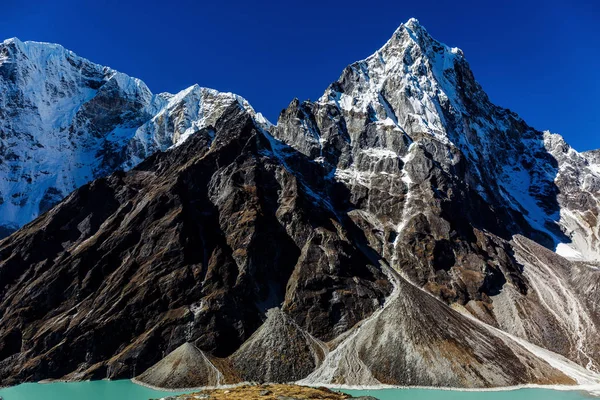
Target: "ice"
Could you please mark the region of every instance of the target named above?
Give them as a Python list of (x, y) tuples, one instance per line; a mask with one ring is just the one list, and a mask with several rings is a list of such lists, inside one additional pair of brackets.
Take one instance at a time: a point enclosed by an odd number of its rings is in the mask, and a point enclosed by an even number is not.
[(589, 164), (588, 167), (595, 175), (600, 176), (600, 164)]
[(379, 158), (394, 158), (398, 157), (398, 154), (392, 150), (383, 148), (371, 148), (367, 149), (361, 150), (362, 152), (370, 157)]
[(581, 253), (578, 251), (574, 249), (567, 244), (563, 243), (558, 243), (555, 250), (556, 253), (568, 259), (577, 260), (582, 260), (584, 259)]

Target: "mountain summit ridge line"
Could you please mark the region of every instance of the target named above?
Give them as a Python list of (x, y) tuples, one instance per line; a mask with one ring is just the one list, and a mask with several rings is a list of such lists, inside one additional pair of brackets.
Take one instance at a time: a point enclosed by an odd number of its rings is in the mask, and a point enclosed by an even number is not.
[[(194, 86), (175, 95), (152, 95), (142, 82), (70, 55), (46, 57), (43, 72), (11, 44), (0, 46), (0, 89), (0, 127), (3, 206), (14, 211), (37, 209), (39, 216), (0, 242), (0, 380), (9, 384), (46, 379), (134, 378), (149, 385), (203, 385), (256, 381), (308, 383), (312, 385), (490, 387), (530, 384), (598, 384), (600, 311), (595, 300), (600, 283), (600, 160), (595, 152), (578, 154), (560, 135), (535, 130), (513, 112), (493, 104), (478, 83), (461, 51), (438, 42), (414, 19), (410, 19), (372, 56), (349, 65), (316, 102), (293, 100), (272, 125), (240, 97)], [(196, 373), (186, 376), (169, 364), (188, 364)], [(55, 77), (39, 93), (39, 75)], [(64, 166), (49, 178), (49, 167)]]

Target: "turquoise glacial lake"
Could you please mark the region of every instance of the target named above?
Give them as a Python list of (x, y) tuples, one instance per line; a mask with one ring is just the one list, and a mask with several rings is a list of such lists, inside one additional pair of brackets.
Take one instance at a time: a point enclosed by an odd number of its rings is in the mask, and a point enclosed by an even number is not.
[(62, 383), (27, 383), (3, 389), (0, 389), (0, 396), (5, 400), (141, 400), (156, 399), (171, 395), (184, 393), (186, 392), (164, 392), (151, 389), (135, 384), (128, 380), (117, 380), (115, 381), (97, 381)]
[(373, 396), (380, 400), (561, 400), (594, 399), (589, 394), (577, 391), (562, 391), (546, 389), (523, 389), (499, 391), (468, 391), (446, 390), (422, 389), (391, 389), (369, 390), (345, 390), (343, 391), (354, 396)]
[[(46, 384), (28, 383), (0, 390), (0, 396), (5, 400), (142, 400), (155, 399), (184, 392), (167, 392), (154, 390), (137, 385), (128, 380), (120, 380), (116, 381), (102, 381), (67, 383), (52, 383)], [(383, 389), (379, 390), (343, 390), (354, 396), (363, 396), (370, 395), (382, 400), (507, 400), (565, 400), (590, 399), (590, 396), (578, 391), (559, 391), (543, 389), (522, 389), (509, 391), (481, 392), (474, 392), (422, 389)]]

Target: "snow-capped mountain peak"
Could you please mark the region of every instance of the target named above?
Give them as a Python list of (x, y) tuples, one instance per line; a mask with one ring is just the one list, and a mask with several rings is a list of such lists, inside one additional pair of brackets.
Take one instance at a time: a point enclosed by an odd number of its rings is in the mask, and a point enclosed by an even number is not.
[[(410, 143), (447, 148), (434, 153), (434, 161), (449, 174), (464, 157), (468, 171), (466, 177), (469, 187), (477, 191), (482, 198), (513, 213), (525, 215), (526, 227), (517, 229), (534, 230), (544, 237), (536, 239), (551, 248), (576, 241), (576, 251), (590, 258), (600, 258), (598, 241), (593, 239), (595, 249), (581, 248), (583, 240), (570, 239), (579, 230), (585, 236), (599, 227), (588, 227), (583, 216), (576, 217), (578, 222), (565, 222), (565, 211), (560, 211), (562, 204), (566, 204), (564, 173), (565, 168), (560, 165), (564, 157), (551, 151), (544, 133), (529, 126), (516, 114), (492, 103), (474, 76), (461, 50), (444, 44), (432, 38), (416, 19), (411, 19), (399, 27), (385, 44), (372, 55), (347, 67), (338, 80), (331, 85), (317, 102), (292, 103), (282, 115), (276, 131), (278, 137), (320, 162), (326, 161), (340, 180), (352, 179), (368, 186), (379, 167), (374, 162), (393, 154), (402, 160), (407, 156)], [(397, 164), (388, 164), (388, 176), (399, 175), (394, 170)], [(583, 187), (571, 186), (578, 196), (586, 191)], [(594, 167), (584, 167), (589, 175)], [(586, 182), (595, 180), (588, 175)], [(327, 121), (335, 121), (334, 127)]]
[(222, 111), (233, 102), (237, 102), (256, 115), (246, 100), (230, 93), (223, 93), (195, 85), (176, 94), (153, 94), (143, 81), (89, 61), (57, 44), (26, 42), (14, 38), (3, 41), (0, 47), (0, 171), (5, 178), (0, 183), (0, 234), (9, 232), (32, 220), (73, 190), (93, 179), (104, 176), (119, 168), (129, 169), (157, 150), (164, 150), (183, 141), (193, 133), (215, 122)]
[[(214, 124), (224, 109), (234, 101), (250, 111), (256, 121), (285, 142), (331, 168), (331, 173), (341, 180), (354, 179), (364, 183), (375, 167), (361, 164), (395, 156), (407, 162), (410, 144), (434, 141), (448, 147), (437, 162), (448, 172), (464, 157), (468, 162), (468, 183), (484, 198), (525, 216), (526, 223), (547, 237), (548, 246), (574, 246), (573, 251), (585, 258), (598, 257), (598, 225), (590, 226), (584, 210), (567, 212), (555, 200), (548, 202), (549, 196), (559, 197), (563, 203), (581, 202), (581, 196), (595, 196), (596, 175), (600, 168), (596, 157), (581, 155), (571, 149), (565, 153), (561, 141), (528, 126), (516, 114), (493, 104), (474, 77), (462, 51), (434, 39), (416, 19), (412, 18), (400, 26), (383, 46), (369, 57), (351, 64), (316, 103), (293, 101), (275, 127), (239, 96), (194, 85), (175, 94), (163, 93), (156, 95), (139, 79), (91, 62), (56, 44), (21, 41), (15, 37), (0, 44), (0, 146), (4, 163), (0, 167), (9, 178), (0, 183), (0, 226), (12, 230), (31, 220), (74, 189), (95, 178), (106, 175), (118, 168), (129, 169), (154, 152), (178, 145), (206, 126)], [(291, 115), (300, 128), (289, 129)], [(378, 130), (364, 131), (367, 124), (373, 124)], [(410, 180), (406, 172), (401, 172), (404, 184)], [(457, 149), (461, 157), (451, 155)]]

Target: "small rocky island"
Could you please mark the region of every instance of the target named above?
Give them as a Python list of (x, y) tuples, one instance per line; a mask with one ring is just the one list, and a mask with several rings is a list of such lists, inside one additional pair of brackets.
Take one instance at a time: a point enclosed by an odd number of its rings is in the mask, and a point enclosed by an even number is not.
[(243, 385), (231, 388), (211, 389), (204, 390), (195, 393), (171, 397), (164, 400), (194, 400), (199, 399), (222, 400), (298, 400), (311, 399), (334, 400), (350, 399), (377, 400), (375, 397), (353, 397), (347, 394), (321, 387), (317, 388), (286, 384), (265, 384), (261, 385)]

